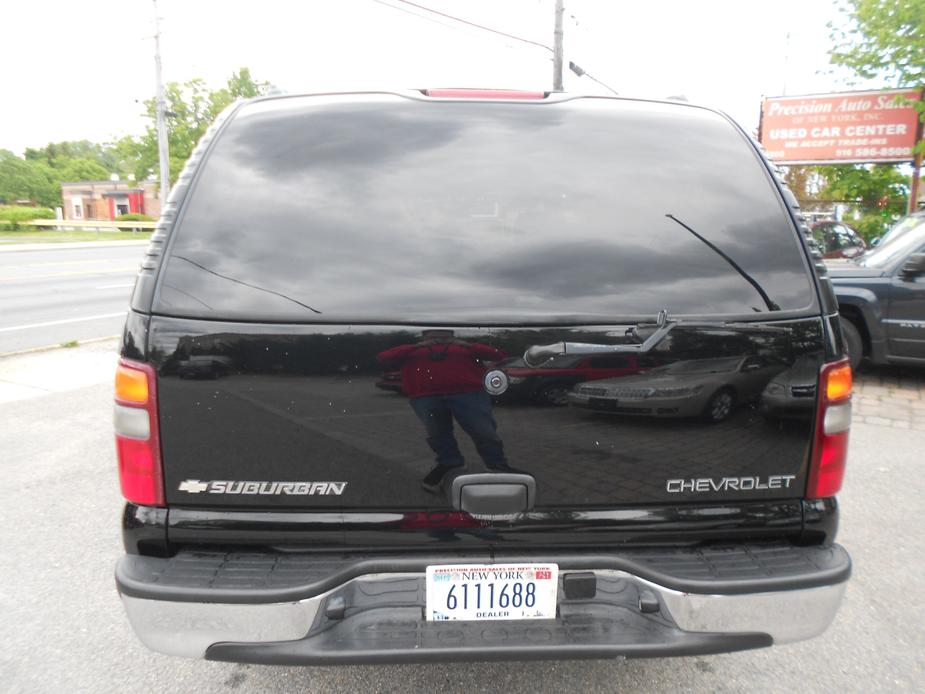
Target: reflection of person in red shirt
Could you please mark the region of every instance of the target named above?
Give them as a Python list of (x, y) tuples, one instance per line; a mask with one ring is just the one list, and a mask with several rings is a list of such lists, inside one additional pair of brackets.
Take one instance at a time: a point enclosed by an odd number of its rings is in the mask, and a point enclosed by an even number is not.
[(498, 471), (509, 470), (495, 421), (492, 415), (490, 396), (483, 389), (483, 378), (486, 370), (481, 361), (495, 361), (505, 358), (505, 353), (490, 346), (455, 339), (452, 330), (427, 330), (422, 333), (423, 340), (415, 344), (400, 345), (376, 355), (379, 362), (400, 364), (403, 391), (409, 396), (410, 405), (424, 425), (427, 433), (427, 441), (436, 456), (436, 466), (422, 481), (422, 487), (433, 493), (438, 492), (445, 475), (453, 468), (462, 467), (465, 463), (453, 433), (453, 419), (472, 439), (486, 467)]

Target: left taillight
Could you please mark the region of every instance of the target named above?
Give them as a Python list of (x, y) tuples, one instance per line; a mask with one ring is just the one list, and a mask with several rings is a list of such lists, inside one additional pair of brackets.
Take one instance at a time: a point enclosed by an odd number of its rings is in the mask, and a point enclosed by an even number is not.
[(852, 370), (848, 359), (823, 365), (820, 374), (817, 399), (816, 432), (806, 492), (806, 498), (822, 498), (834, 496), (841, 488), (844, 477), (851, 417), (851, 397), (853, 385)]
[(121, 488), (123, 496), (129, 501), (142, 505), (165, 507), (163, 476), (160, 451), (155, 370), (150, 365), (121, 358), (117, 368), (115, 382), (114, 426)]

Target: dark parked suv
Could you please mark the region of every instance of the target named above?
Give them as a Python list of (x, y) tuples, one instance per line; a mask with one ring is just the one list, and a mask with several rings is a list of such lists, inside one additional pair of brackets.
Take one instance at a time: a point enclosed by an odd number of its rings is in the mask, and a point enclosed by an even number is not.
[(925, 213), (919, 212), (904, 218), (870, 251), (848, 262), (833, 263), (829, 270), (839, 304), (846, 346), (853, 366), (858, 367), (865, 356), (874, 364), (891, 364), (925, 367)]
[[(816, 637), (833, 621), (849, 577), (851, 560), (835, 541), (849, 427), (851, 385), (832, 287), (813, 254), (795, 202), (754, 143), (725, 115), (691, 104), (525, 92), (443, 91), (268, 97), (235, 105), (207, 133), (171, 194), (135, 284), (116, 380), (115, 428), (124, 508), (124, 553), (115, 579), (131, 624), (144, 644), (163, 653), (227, 661), (310, 664), (705, 654), (755, 648)], [(634, 374), (608, 373), (613, 413), (577, 407), (495, 406), (517, 378), (547, 379), (545, 364), (569, 363), (574, 354), (583, 369), (629, 368)], [(718, 362), (741, 365), (751, 378), (722, 381), (734, 407), (714, 419), (619, 416), (620, 409), (653, 397), (707, 399), (715, 378), (673, 383), (664, 375)], [(763, 416), (758, 396), (773, 379), (790, 384), (797, 369), (811, 404), (780, 418)], [(374, 387), (384, 368), (406, 397), (393, 397)], [(500, 366), (517, 357), (530, 373)]]

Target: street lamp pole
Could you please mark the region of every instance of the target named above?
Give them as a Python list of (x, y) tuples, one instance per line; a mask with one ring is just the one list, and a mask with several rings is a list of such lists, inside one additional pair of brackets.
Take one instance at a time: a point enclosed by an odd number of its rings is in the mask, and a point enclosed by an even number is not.
[(169, 171), (169, 156), (165, 117), (165, 106), (160, 49), (160, 30), (157, 0), (153, 0), (155, 15), (155, 55), (156, 77), (156, 123), (159, 159), (160, 187), (160, 193), (159, 198), (162, 213), (166, 204), (170, 186)]

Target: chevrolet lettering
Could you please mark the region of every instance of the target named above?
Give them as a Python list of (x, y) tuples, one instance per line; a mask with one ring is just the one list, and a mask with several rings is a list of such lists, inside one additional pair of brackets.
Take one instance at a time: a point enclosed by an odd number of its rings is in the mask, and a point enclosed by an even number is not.
[(708, 478), (686, 479), (671, 479), (666, 482), (666, 491), (670, 493), (734, 491), (744, 491), (778, 489), (789, 488), (795, 477), (794, 475), (773, 475), (766, 478), (756, 477), (724, 478), (718, 479)]
[(235, 102), (208, 130), (170, 192), (134, 286), (116, 374), (114, 427), (122, 492), (124, 552), (114, 578), (131, 626), (144, 644), (159, 653), (218, 661), (286, 665), (684, 656), (740, 651), (814, 638), (835, 619), (852, 568), (848, 553), (836, 541), (851, 414), (852, 379), (832, 286), (792, 196), (750, 136), (721, 112), (691, 103), (506, 90), (427, 90), (271, 96)]

